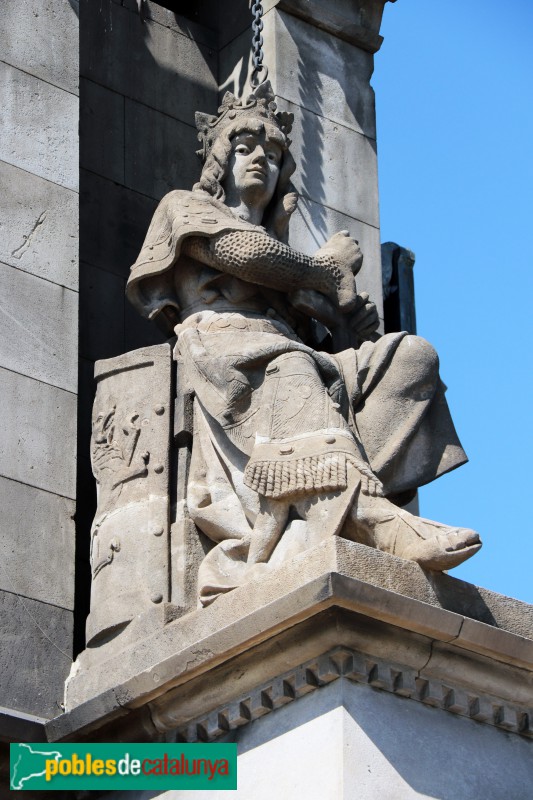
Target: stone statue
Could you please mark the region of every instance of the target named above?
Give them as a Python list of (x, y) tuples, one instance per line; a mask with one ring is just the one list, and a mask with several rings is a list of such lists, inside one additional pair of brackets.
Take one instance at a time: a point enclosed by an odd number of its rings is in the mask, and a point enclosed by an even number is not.
[(448, 570), (474, 554), (482, 547), (477, 533), (416, 517), (401, 508), (419, 487), (467, 460), (455, 432), (439, 376), (437, 355), (424, 339), (404, 333), (377, 336), (378, 318), (375, 305), (356, 291), (355, 278), (364, 256), (346, 230), (335, 234), (312, 258), (295, 251), (287, 243), (289, 220), (298, 200), (289, 180), (295, 168), (289, 149), (292, 115), (277, 112), (270, 84), (264, 84), (243, 102), (227, 92), (217, 117), (197, 113), (204, 169), (192, 191), (172, 191), (160, 203), (128, 282), (127, 295), (138, 311), (178, 338), (173, 353), (179, 365), (179, 390), (194, 397), (192, 452), (186, 486), (187, 513), (212, 544), (199, 568), (199, 592), (202, 605), (258, 576), (330, 536), (339, 535), (418, 563), (427, 570)]

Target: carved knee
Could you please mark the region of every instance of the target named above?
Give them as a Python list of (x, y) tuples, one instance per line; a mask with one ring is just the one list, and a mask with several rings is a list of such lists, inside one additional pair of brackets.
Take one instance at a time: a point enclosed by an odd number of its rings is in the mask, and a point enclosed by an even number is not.
[(415, 335), (406, 335), (399, 344), (395, 357), (402, 377), (402, 382), (409, 385), (418, 384), (428, 386), (435, 386), (439, 376), (439, 358), (433, 346), (423, 338)]

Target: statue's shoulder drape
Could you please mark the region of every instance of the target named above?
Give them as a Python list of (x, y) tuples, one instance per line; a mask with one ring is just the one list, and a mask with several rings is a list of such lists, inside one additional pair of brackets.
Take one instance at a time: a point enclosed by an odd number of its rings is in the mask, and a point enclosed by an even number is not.
[[(127, 297), (143, 316), (153, 320), (165, 308), (177, 306), (170, 269), (179, 261), (183, 240), (191, 236), (211, 237), (235, 230), (257, 230), (257, 227), (237, 217), (222, 203), (203, 191), (192, 191), (175, 190), (166, 195), (161, 201), (155, 212), (143, 245), (136, 261), (132, 266), (126, 289)], [(172, 326), (167, 333), (172, 334)]]

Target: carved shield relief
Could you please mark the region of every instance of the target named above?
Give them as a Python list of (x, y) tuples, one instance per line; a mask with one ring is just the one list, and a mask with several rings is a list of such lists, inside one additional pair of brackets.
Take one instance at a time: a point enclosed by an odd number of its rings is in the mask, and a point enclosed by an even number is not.
[(171, 347), (165, 344), (134, 351), (115, 358), (97, 362), (95, 369), (97, 389), (93, 410), (91, 448), (91, 462), (97, 485), (97, 509), (91, 532), (91, 565), (92, 575), (91, 612), (87, 621), (87, 643), (94, 643), (102, 636), (121, 629), (143, 612), (169, 599), (169, 464), (171, 409)]

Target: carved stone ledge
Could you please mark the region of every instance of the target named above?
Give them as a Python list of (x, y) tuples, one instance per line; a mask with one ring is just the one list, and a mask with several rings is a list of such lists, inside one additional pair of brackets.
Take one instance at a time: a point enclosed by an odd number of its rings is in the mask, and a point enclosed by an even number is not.
[(360, 683), (432, 706), (458, 715), (501, 728), (509, 732), (533, 738), (533, 708), (524, 708), (497, 697), (479, 693), (475, 694), (461, 686), (426, 678), (412, 669), (396, 664), (376, 659), (346, 648), (337, 648), (315, 659), (311, 660), (242, 696), (189, 723), (173, 733), (172, 738), (179, 742), (211, 742), (277, 709), (335, 680), (344, 679)]
[(157, 626), (144, 640), (120, 644), (120, 638), (85, 653), (68, 685), (67, 713), (46, 725), (48, 739), (154, 740), (175, 731), (188, 740), (216, 738), (340, 678), (394, 694), (531, 737), (533, 715), (533, 608), (517, 601), (486, 592), (445, 575), (425, 574), (416, 564), (334, 537), (291, 561), (269, 577), (219, 598), (213, 605)]
[(275, 4), (277, 9), (298, 17), (335, 36), (351, 43), (371, 53), (376, 53), (380, 48), (384, 38), (379, 34), (384, 6), (387, 0), (360, 0), (356, 3), (351, 0), (344, 0), (334, 3), (326, 3), (319, 0), (280, 0)]

